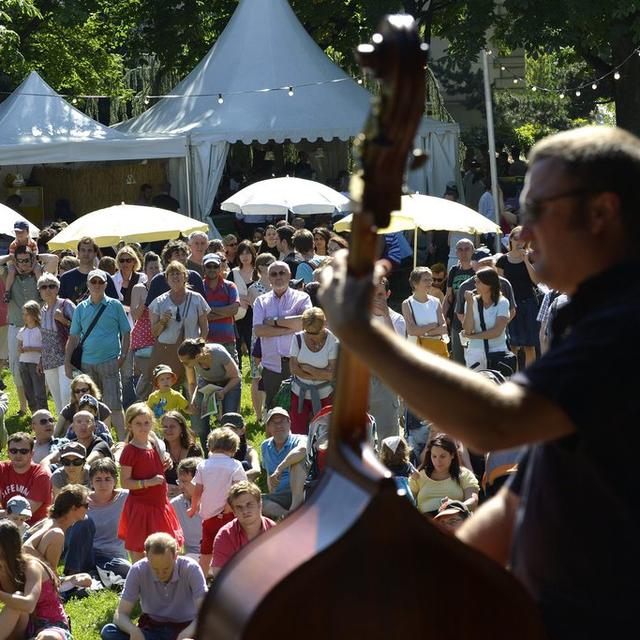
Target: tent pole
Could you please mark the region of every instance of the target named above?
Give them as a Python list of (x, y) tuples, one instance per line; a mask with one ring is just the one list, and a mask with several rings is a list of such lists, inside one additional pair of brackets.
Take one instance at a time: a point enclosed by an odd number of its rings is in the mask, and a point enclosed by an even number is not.
[(414, 252), (413, 268), (415, 269), (417, 265), (417, 240), (418, 228), (417, 224), (414, 228), (414, 239), (413, 254)]
[[(489, 153), (490, 170), (495, 221), (498, 226), (500, 226), (499, 204), (497, 167), (495, 141), (495, 139), (491, 87), (490, 83), (487, 51), (483, 48), (480, 54), (482, 60), (483, 70), (485, 102)], [(495, 250), (498, 254), (500, 246), (498, 234), (496, 234), (496, 243)]]
[(190, 134), (187, 138), (186, 146), (185, 165), (185, 170), (187, 187), (186, 191), (187, 195), (187, 214), (189, 217), (193, 217), (192, 207), (191, 178), (191, 138)]

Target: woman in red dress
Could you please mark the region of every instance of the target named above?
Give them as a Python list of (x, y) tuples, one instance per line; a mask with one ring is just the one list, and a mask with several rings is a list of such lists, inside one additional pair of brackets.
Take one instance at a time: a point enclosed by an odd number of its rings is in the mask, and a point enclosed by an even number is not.
[(158, 451), (158, 440), (153, 433), (154, 417), (150, 408), (144, 403), (135, 403), (127, 409), (125, 417), (128, 444), (124, 448), (120, 457), (121, 475), (121, 486), (129, 491), (119, 525), (118, 535), (124, 542), (126, 548), (134, 562), (144, 557), (144, 542), (151, 533), (165, 532), (175, 538), (179, 549), (183, 546), (184, 539), (182, 529), (173, 508), (169, 502), (162, 460)]

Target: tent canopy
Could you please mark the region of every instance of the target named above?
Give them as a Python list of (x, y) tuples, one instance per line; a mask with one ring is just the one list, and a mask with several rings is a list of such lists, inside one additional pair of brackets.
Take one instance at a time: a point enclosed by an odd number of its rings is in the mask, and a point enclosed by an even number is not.
[[(331, 61), (303, 28), (286, 0), (240, 0), (231, 19), (213, 47), (191, 73), (172, 90), (170, 94), (141, 115), (115, 126), (120, 131), (138, 135), (156, 135), (160, 133), (186, 134), (190, 137), (194, 215), (203, 219), (209, 213), (221, 178), (230, 143), (282, 141), (349, 139), (362, 131), (370, 106), (370, 94)], [(411, 175), (410, 184), (413, 189), (436, 194), (444, 189), (446, 182), (455, 179), (457, 167), (458, 126), (424, 118), (422, 122), (416, 144), (430, 152), (430, 168)], [(288, 87), (294, 87), (293, 95), (289, 95)]]
[(141, 140), (103, 125), (79, 111), (53, 90), (36, 72), (32, 71), (7, 99), (0, 104), (0, 165), (43, 164), (62, 162), (77, 162), (184, 157), (186, 153), (184, 137), (157, 137)]

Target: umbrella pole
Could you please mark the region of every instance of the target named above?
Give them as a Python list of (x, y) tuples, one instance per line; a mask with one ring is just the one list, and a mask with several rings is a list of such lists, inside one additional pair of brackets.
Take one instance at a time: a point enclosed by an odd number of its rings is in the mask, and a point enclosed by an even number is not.
[(418, 229), (417, 224), (414, 228), (414, 233), (413, 254), (414, 252), (413, 268), (415, 269), (417, 265), (417, 237)]

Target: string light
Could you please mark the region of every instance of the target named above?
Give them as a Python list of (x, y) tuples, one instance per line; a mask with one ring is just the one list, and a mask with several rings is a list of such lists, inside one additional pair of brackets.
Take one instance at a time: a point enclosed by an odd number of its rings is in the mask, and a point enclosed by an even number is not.
[(579, 90), (578, 89), (575, 93), (576, 97), (580, 97), (581, 95), (581, 91)]
[(222, 93), (219, 93), (218, 96), (218, 102), (219, 104), (223, 104), (224, 103), (224, 99)]
[(535, 92), (537, 91), (537, 86), (533, 85), (535, 86), (532, 86), (532, 91)]
[(360, 86), (361, 84), (362, 86), (363, 82), (362, 78), (358, 78), (357, 82)]
[(616, 71), (613, 76), (615, 80), (619, 80), (621, 78), (621, 74), (617, 71)]
[(591, 86), (592, 90), (597, 90), (598, 86), (597, 83), (594, 82)]
[(294, 90), (292, 86), (289, 86), (288, 90), (288, 94), (290, 97), (294, 95)]
[(151, 102), (150, 101), (147, 95), (144, 100), (144, 104), (147, 105)]
[(566, 96), (565, 95), (564, 93), (560, 93), (559, 95), (560, 99), (562, 99)]

